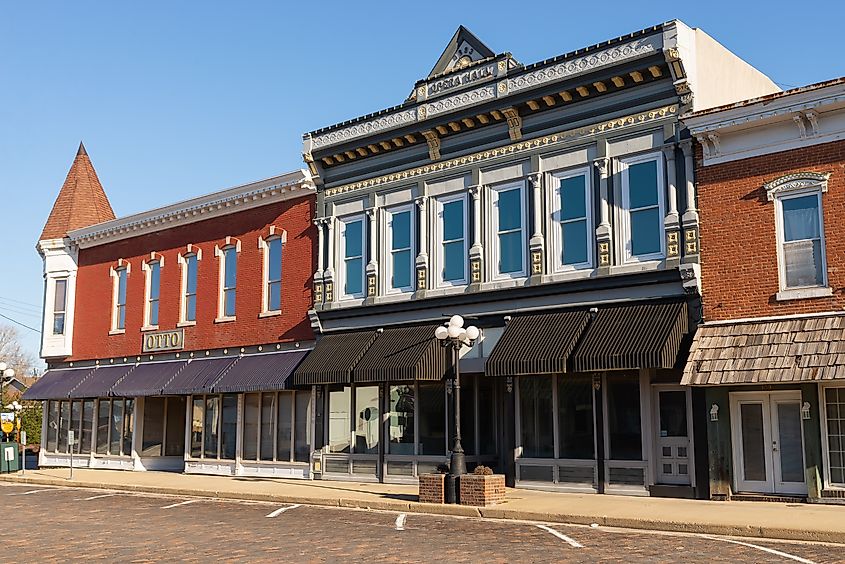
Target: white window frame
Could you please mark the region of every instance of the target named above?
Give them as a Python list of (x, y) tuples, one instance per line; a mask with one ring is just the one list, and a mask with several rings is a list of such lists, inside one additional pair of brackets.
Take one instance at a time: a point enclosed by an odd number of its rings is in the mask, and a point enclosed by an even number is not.
[[(823, 188), (820, 184), (806, 188), (779, 192), (771, 196), (775, 204), (775, 216), (779, 288), (778, 298), (782, 299), (790, 297), (814, 297), (818, 295), (830, 295), (828, 277), (826, 257), (826, 243), (824, 225), (823, 202), (822, 196)], [(822, 284), (818, 285), (788, 287), (786, 277), (786, 264), (784, 252), (784, 223), (782, 202), (791, 199), (815, 195), (818, 202), (819, 237), (821, 244), (821, 254)]]
[[(126, 305), (128, 301), (128, 280), (131, 270), (129, 262), (120, 259), (116, 266), (110, 268), (110, 275), (113, 279), (112, 288), (111, 329), (109, 334), (121, 334), (125, 333), (126, 321)], [(118, 303), (120, 278), (121, 273), (125, 273), (126, 279), (126, 292), (124, 298), (124, 302), (122, 305), (124, 313), (124, 320), (123, 327), (118, 327), (118, 322), (119, 316), (118, 311), (121, 304)]]
[[(384, 243), (382, 249), (383, 258), (381, 262), (385, 267), (383, 274), (383, 294), (387, 295), (394, 294), (406, 294), (414, 291), (415, 278), (416, 240), (416, 221), (414, 203), (387, 208), (383, 214), (382, 231), (385, 235), (383, 239)], [(401, 288), (394, 288), (392, 284), (393, 264), (393, 253), (392, 242), (393, 238), (392, 221), (394, 214), (403, 213), (408, 211), (410, 218), (409, 227), (410, 231), (409, 248), (411, 257), (409, 285)]]
[[(62, 336), (66, 334), (67, 330), (68, 299), (69, 289), (69, 277), (61, 277), (53, 280), (52, 322), (51, 327), (51, 334), (55, 336)], [(64, 306), (61, 310), (57, 309), (58, 286), (60, 282), (64, 284), (64, 294), (63, 298)], [(62, 315), (62, 332), (56, 332), (56, 318), (58, 315)]]
[[(617, 160), (620, 169), (622, 200), (622, 221), (624, 248), (623, 262), (628, 263), (648, 262), (662, 260), (666, 257), (666, 246), (664, 226), (665, 222), (665, 193), (666, 187), (665, 170), (662, 152), (653, 152)], [(630, 216), (630, 200), (628, 170), (631, 165), (643, 163), (656, 160), (657, 165), (659, 233), (660, 247), (659, 252), (636, 256), (632, 255), (632, 238)]]
[[(198, 303), (198, 289), (199, 277), (198, 275), (199, 263), (202, 259), (202, 251), (194, 246), (189, 244), (184, 254), (178, 254), (178, 260), (181, 266), (180, 281), (180, 312), (178, 326), (191, 326), (196, 325), (196, 318)], [(187, 301), (188, 263), (191, 258), (195, 258), (197, 262), (197, 287), (194, 294), (195, 300), (195, 320), (187, 320)]]
[(158, 264), (159, 270), (159, 287), (158, 291), (159, 295), (157, 299), (159, 305), (158, 320), (160, 323), (161, 310), (161, 271), (164, 266), (164, 258), (160, 255), (156, 258), (153, 252), (153, 258), (146, 260), (142, 263), (142, 269), (145, 274), (144, 314), (142, 331), (153, 330), (158, 329), (159, 323), (151, 324), (151, 300), (152, 264)]
[(845, 482), (841, 483), (831, 481), (830, 465), (829, 432), (829, 425), (826, 406), (826, 401), (825, 394), (827, 389), (832, 388), (843, 388), (845, 384), (819, 384), (819, 400), (817, 408), (819, 412), (819, 417), (821, 425), (821, 440), (822, 460), (824, 469), (823, 476), (823, 484), (826, 489), (839, 490), (845, 491)]
[[(488, 208), (489, 226), (488, 241), (484, 248), (490, 249), (490, 259), (488, 263), (488, 269), (491, 280), (505, 280), (526, 278), (528, 271), (528, 208), (526, 182), (524, 179), (488, 186)], [(519, 271), (508, 273), (499, 272), (499, 264), (501, 256), (501, 251), (499, 241), (499, 218), (498, 207), (499, 193), (510, 190), (519, 190), (522, 210), (520, 231), (521, 233), (522, 267)]]
[[(283, 270), (286, 240), (286, 230), (279, 230), (274, 226), (270, 226), (269, 235), (265, 238), (259, 236), (258, 243), (258, 247), (262, 254), (262, 301), (261, 316), (268, 316), (277, 315), (282, 312), (282, 298), (281, 294), (283, 286)], [(282, 265), (280, 268), (280, 277), (278, 281), (280, 286), (279, 305), (278, 309), (270, 309), (269, 305), (270, 295), (270, 282), (269, 278), (270, 268), (270, 246), (272, 242), (279, 240), (281, 245), (280, 258)]]
[[(580, 167), (553, 172), (550, 176), (552, 189), (547, 191), (548, 197), (547, 203), (550, 214), (552, 234), (550, 238), (553, 268), (554, 272), (569, 272), (594, 268), (595, 227), (594, 222), (594, 200), (592, 172), (589, 166)], [(572, 177), (585, 176), (585, 199), (587, 231), (587, 261), (576, 264), (564, 264), (562, 259), (563, 245), (561, 213), (561, 200), (560, 195), (562, 181)]]
[[(368, 222), (365, 214), (357, 214), (337, 218), (338, 226), (337, 231), (338, 267), (339, 279), (337, 287), (338, 291), (337, 294), (341, 300), (360, 299), (364, 297), (367, 289), (366, 276), (367, 232)], [(357, 222), (361, 221), (361, 261), (362, 265), (361, 280), (361, 292), (347, 295), (346, 290), (347, 272), (346, 265), (346, 241), (345, 232), (348, 224)]]
[(235, 309), (235, 315), (229, 316), (225, 315), (225, 294), (224, 296), (226, 271), (225, 264), (225, 250), (233, 249), (236, 254), (235, 293), (237, 297), (237, 255), (241, 250), (241, 244), (239, 240), (231, 237), (226, 237), (224, 246), (215, 246), (215, 254), (218, 258), (218, 300), (217, 317), (214, 322), (223, 322), (236, 320), (237, 314), (237, 306)]
[[(468, 284), (469, 268), (469, 239), (468, 202), (467, 193), (462, 191), (441, 196), (435, 198), (433, 207), (434, 225), (433, 233), (434, 241), (433, 263), (432, 267), (433, 277), (436, 288), (444, 288), (464, 286)], [(443, 247), (443, 225), (442, 218), (444, 205), (459, 200), (463, 202), (463, 237), (465, 253), (464, 262), (464, 276), (462, 280), (448, 281), (443, 279), (444, 256)]]

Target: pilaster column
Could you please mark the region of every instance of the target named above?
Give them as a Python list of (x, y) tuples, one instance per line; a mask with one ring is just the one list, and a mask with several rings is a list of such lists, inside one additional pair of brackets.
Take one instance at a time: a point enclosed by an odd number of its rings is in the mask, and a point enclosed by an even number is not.
[(663, 147), (663, 153), (666, 161), (667, 177), (667, 213), (665, 217), (664, 222), (666, 253), (667, 262), (672, 263), (679, 261), (681, 253), (680, 242), (680, 230), (677, 201), (677, 175), (675, 157), (675, 144), (672, 143)]
[(377, 208), (373, 207), (366, 210), (366, 213), (369, 220), (369, 235), (368, 239), (369, 243), (369, 259), (366, 268), (366, 283), (367, 281), (366, 296), (367, 300), (373, 300), (377, 294), (378, 271), (377, 250), (378, 229), (377, 228)]
[(478, 289), (483, 279), (483, 257), (482, 234), (481, 192), (483, 189), (483, 185), (474, 185), (469, 187), (468, 191), (472, 199), (472, 223), (473, 227), (472, 238), (472, 244), (469, 251), (470, 274), (469, 279), (470, 289)]
[(419, 209), (419, 220), (417, 223), (419, 226), (419, 249), (418, 254), (415, 260), (416, 280), (416, 293), (418, 297), (424, 296), (427, 288), (428, 258), (428, 237), (427, 232), (429, 217), (427, 210), (427, 196), (421, 196), (416, 198), (415, 202)]
[(313, 222), (317, 229), (317, 268), (314, 274), (313, 291), (314, 302), (315, 308), (321, 308), (324, 299), (323, 268), (325, 256), (324, 241), (324, 225), (326, 222), (325, 218), (316, 218)]
[(686, 209), (682, 217), (684, 262), (695, 263), (699, 262), (699, 217), (696, 205), (695, 176), (695, 168), (693, 148), (691, 139), (687, 139), (680, 142), (684, 157), (686, 192)]
[(532, 197), (533, 201), (532, 212), (533, 230), (532, 235), (529, 241), (529, 253), (530, 261), (529, 272), (532, 282), (540, 282), (544, 271), (545, 248), (543, 230), (542, 199), (542, 184), (543, 174), (540, 172), (533, 172), (527, 177), (532, 189)]
[(593, 164), (599, 175), (600, 220), (596, 232), (596, 253), (597, 261), (596, 265), (600, 274), (607, 274), (612, 263), (612, 229), (609, 217), (609, 200), (608, 191), (609, 159), (606, 157), (601, 157), (594, 160)]
[(323, 300), (325, 304), (329, 304), (335, 301), (334, 286), (333, 287), (335, 266), (335, 243), (334, 228), (335, 218), (331, 216), (324, 218), (327, 242), (326, 249), (326, 267), (323, 273), (323, 281), (324, 295)]

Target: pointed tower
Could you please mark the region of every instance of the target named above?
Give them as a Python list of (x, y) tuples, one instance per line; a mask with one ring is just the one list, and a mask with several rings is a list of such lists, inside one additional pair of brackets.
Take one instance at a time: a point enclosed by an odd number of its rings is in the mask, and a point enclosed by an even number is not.
[(76, 156), (50, 213), (36, 247), (43, 260), (45, 285), (41, 356), (46, 359), (56, 359), (71, 356), (78, 250), (66, 235), (71, 231), (114, 219), (115, 215), (86, 151), (84, 145), (80, 143)]

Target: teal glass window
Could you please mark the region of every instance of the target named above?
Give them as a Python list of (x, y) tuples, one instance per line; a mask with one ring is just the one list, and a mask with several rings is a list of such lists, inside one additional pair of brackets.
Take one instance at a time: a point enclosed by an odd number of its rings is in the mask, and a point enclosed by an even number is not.
[(363, 294), (364, 263), (363, 254), (363, 220), (359, 220), (349, 221), (344, 224), (343, 241), (344, 270), (345, 274), (344, 281), (344, 294), (351, 296), (358, 296)]
[(587, 178), (584, 174), (560, 179), (559, 195), (561, 240), (561, 253), (560, 259), (563, 265), (579, 265), (587, 263), (589, 259), (588, 203), (587, 188)]
[(395, 211), (390, 214), (391, 274), (390, 287), (395, 290), (409, 290), (412, 286), (413, 256), (412, 249), (412, 219), (410, 210)]
[(463, 282), (466, 278), (466, 264), (465, 199), (457, 199), (442, 203), (442, 249), (443, 257), (442, 278), (443, 282)]
[(659, 169), (657, 160), (650, 160), (629, 165), (627, 169), (627, 195), (629, 220), (630, 254), (634, 257), (646, 256), (658, 254), (662, 251), (662, 218), (659, 193), (662, 183), (659, 177)]
[(497, 204), (499, 257), (498, 269), (500, 274), (512, 274), (524, 272), (524, 251), (523, 246), (524, 232), (522, 187), (498, 190)]

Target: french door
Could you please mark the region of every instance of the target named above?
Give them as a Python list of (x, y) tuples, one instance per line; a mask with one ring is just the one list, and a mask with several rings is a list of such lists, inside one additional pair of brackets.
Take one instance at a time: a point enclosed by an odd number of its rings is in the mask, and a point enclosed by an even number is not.
[(800, 495), (808, 493), (806, 488), (801, 412), (801, 398), (799, 390), (778, 392), (738, 392), (730, 394), (735, 486), (738, 492), (796, 494)]

